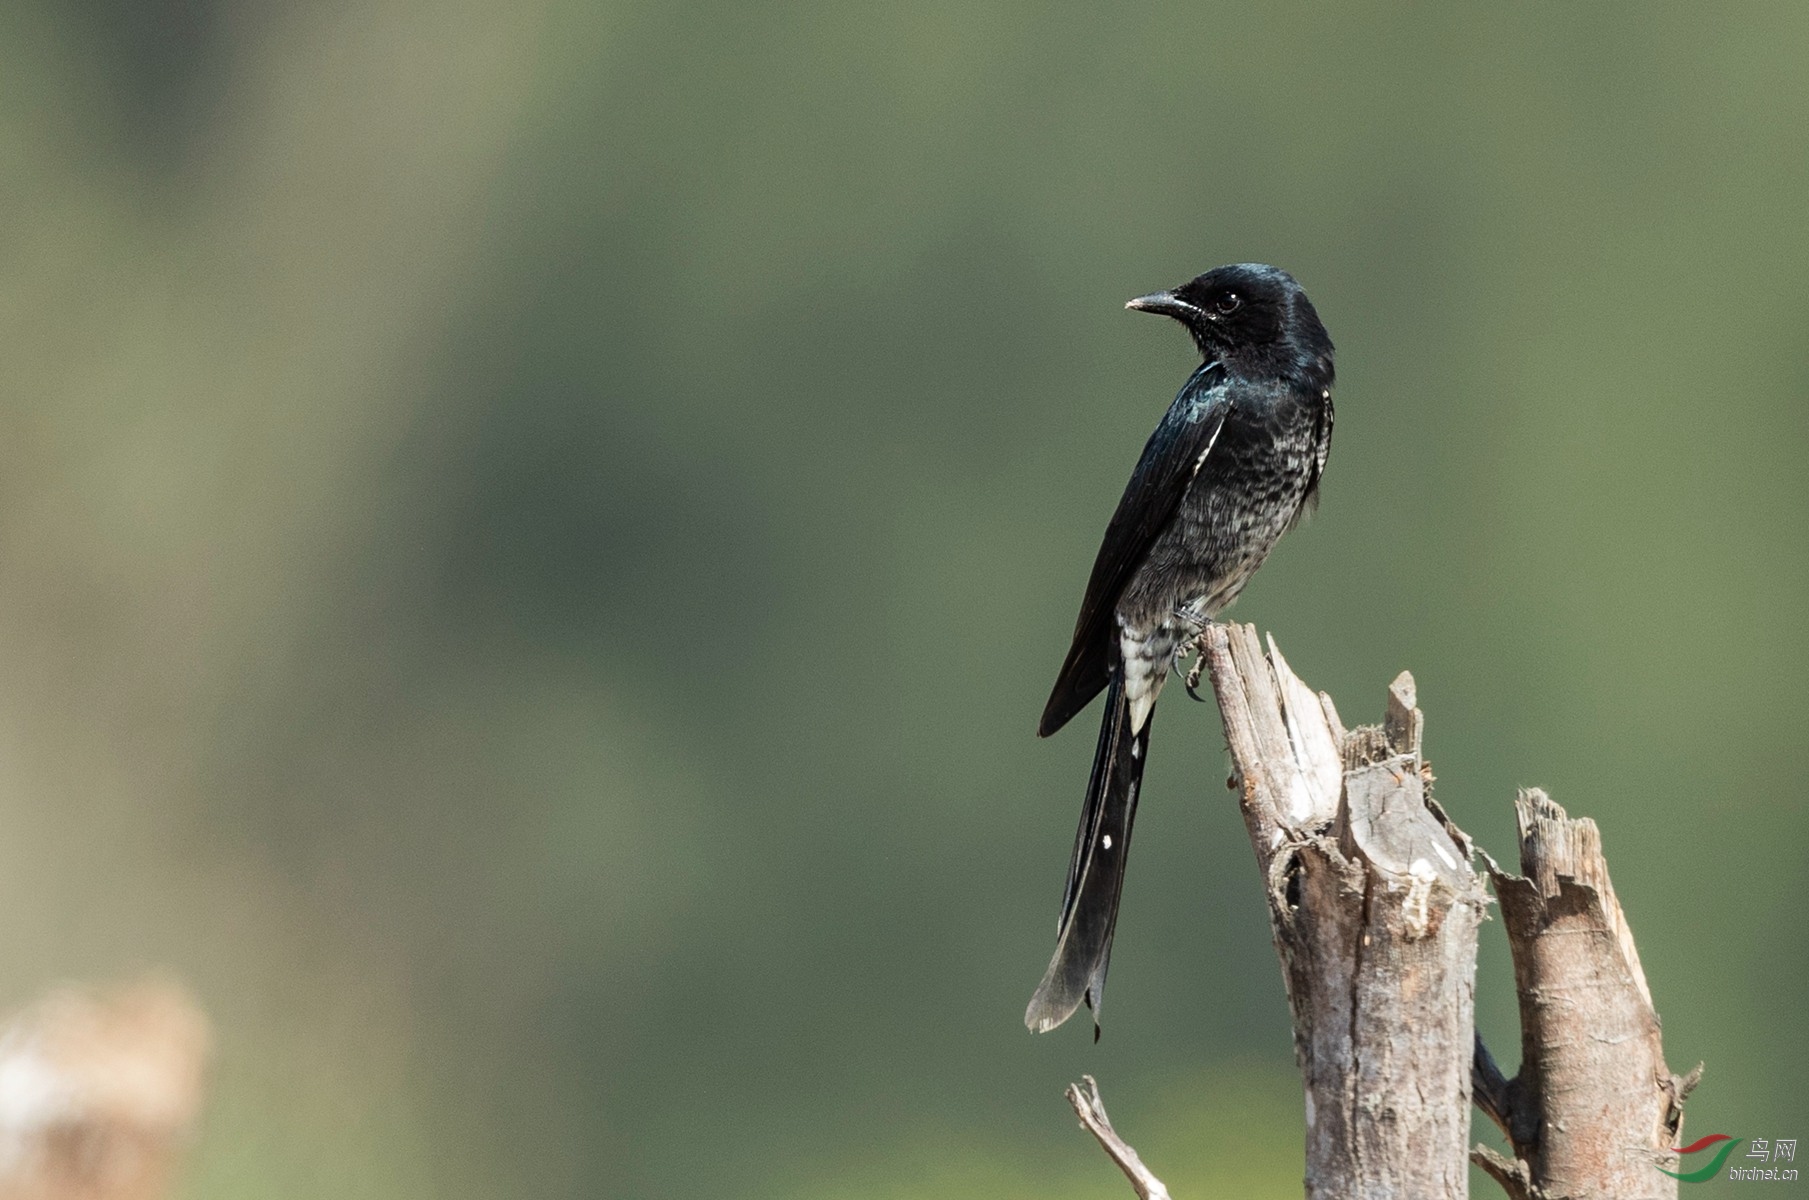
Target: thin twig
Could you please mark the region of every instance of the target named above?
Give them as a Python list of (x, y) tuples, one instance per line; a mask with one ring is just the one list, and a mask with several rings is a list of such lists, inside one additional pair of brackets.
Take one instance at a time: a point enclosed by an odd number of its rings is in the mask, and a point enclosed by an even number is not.
[(1492, 1177), (1503, 1189), (1511, 1200), (1538, 1200), (1539, 1195), (1530, 1179), (1526, 1164), (1516, 1159), (1509, 1159), (1485, 1145), (1479, 1143), (1470, 1152), (1470, 1161)]
[(1165, 1185), (1145, 1166), (1136, 1151), (1115, 1132), (1104, 1107), (1095, 1079), (1090, 1075), (1083, 1075), (1082, 1083), (1069, 1085), (1065, 1094), (1084, 1128), (1091, 1134), (1131, 1183), (1141, 1200), (1172, 1200)]

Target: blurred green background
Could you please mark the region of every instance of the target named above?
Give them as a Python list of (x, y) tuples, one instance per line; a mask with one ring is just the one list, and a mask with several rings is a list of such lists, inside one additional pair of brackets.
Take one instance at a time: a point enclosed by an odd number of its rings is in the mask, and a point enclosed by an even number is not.
[[(1501, 12), (1397, 6), (774, 5), (370, 0), (23, 0), (0, 13), (0, 397), (0, 991), (21, 1001), (59, 978), (106, 980), (165, 965), (191, 982), (218, 1025), (214, 1094), (186, 1184), (189, 1197), (1117, 1197), (1127, 1192), (1059, 1099), (1068, 1079), (1097, 1073), (1116, 1121), (1179, 1195), (1298, 1196), (1300, 1115), (1282, 991), (1211, 708), (1164, 706), (1099, 1046), (1080, 1022), (1034, 1040), (1019, 1015), (1046, 961), (1095, 718), (1046, 743), (1031, 736), (1105, 521), (1143, 441), (1194, 361), (1181, 331), (1119, 305), (1223, 261), (1273, 260), (1302, 279), (1339, 345), (1339, 427), (1319, 517), (1285, 544), (1230, 615), (1273, 630), (1299, 674), (1369, 720), (1398, 669), (1417, 673), (1443, 802), (1497, 856), (1512, 854), (1512, 789), (1532, 783), (1600, 823), (1679, 1069), (1707, 1060), (1689, 1131), (1809, 1136), (1805, 825), (1809, 452), (1809, 7), (1543, 6)], [(1480, 1023), (1511, 1061), (1515, 1018), (1498, 924), (1485, 927)]]

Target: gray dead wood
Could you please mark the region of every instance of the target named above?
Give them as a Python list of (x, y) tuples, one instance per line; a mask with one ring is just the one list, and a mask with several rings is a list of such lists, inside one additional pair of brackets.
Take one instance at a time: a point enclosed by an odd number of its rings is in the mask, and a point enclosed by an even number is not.
[(1677, 1170), (1683, 1101), (1700, 1077), (1701, 1066), (1681, 1078), (1665, 1066), (1659, 1022), (1631, 933), (1612, 886), (1594, 821), (1571, 817), (1540, 790), (1522, 790), (1516, 804), (1522, 877), (1488, 862), (1513, 956), (1521, 1020), (1522, 1064), (1518, 1078), (1506, 1081), (1479, 1040), (1476, 1045), (1479, 1106), (1503, 1129), (1514, 1151), (1512, 1160), (1478, 1145), (1474, 1159), (1514, 1197), (1577, 1200), (1663, 1200), (1677, 1196), (1677, 1182), (1657, 1169)]
[(1095, 1079), (1090, 1075), (1084, 1075), (1080, 1084), (1069, 1084), (1066, 1095), (1083, 1127), (1095, 1137), (1101, 1147), (1125, 1175), (1141, 1200), (1171, 1200), (1167, 1188), (1143, 1163), (1137, 1152), (1118, 1135), (1107, 1116)]
[(1431, 799), (1421, 748), (1424, 721), (1406, 672), (1389, 688), (1384, 725), (1344, 731), (1329, 697), (1314, 693), (1294, 675), (1271, 640), (1265, 650), (1253, 626), (1211, 626), (1201, 640), (1224, 723), (1243, 815), (1260, 870), (1293, 1015), (1296, 1053), (1305, 1084), (1307, 1197), (1346, 1200), (1440, 1199), (1466, 1197), (1476, 938), (1487, 899), (1470, 864), (1471, 845)]
[[(1522, 878), (1503, 871), (1485, 854), (1512, 950), (1521, 1015), (1523, 1068), (1508, 1080), (1472, 1028), (1477, 931), (1488, 901), (1471, 863), (1474, 847), (1430, 796), (1431, 775), (1422, 754), (1424, 724), (1411, 676), (1403, 672), (1389, 688), (1383, 724), (1345, 731), (1330, 698), (1300, 682), (1270, 639), (1265, 649), (1253, 626), (1210, 626), (1199, 643), (1223, 719), (1241, 809), (1262, 879), (1293, 1017), (1295, 1049), (1305, 1089), (1306, 1195), (1317, 1200), (1447, 1200), (1467, 1196), (1468, 1160), (1486, 1170), (1514, 1200), (1675, 1200), (1677, 1183), (1657, 1168), (1676, 1169), (1683, 1103), (1702, 1069), (1679, 1078), (1664, 1064), (1659, 1025), (1630, 931), (1609, 879), (1594, 822), (1570, 818), (1540, 791), (1522, 792), (1517, 802)], [(1075, 1111), (1145, 1199), (1167, 1193), (1111, 1128), (1091, 1077), (1068, 1090)], [(1512, 1158), (1468, 1141), (1471, 1099), (1510, 1139)]]

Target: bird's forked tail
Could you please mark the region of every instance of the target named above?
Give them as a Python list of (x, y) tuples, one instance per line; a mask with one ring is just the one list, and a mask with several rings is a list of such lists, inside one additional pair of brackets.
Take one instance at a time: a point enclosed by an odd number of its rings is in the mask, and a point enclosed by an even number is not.
[(1124, 695), (1123, 666), (1115, 667), (1105, 694), (1105, 713), (1067, 878), (1055, 952), (1025, 1014), (1026, 1025), (1034, 1032), (1048, 1032), (1066, 1021), (1084, 1001), (1092, 1011), (1098, 1038), (1098, 1021), (1137, 800), (1153, 719), (1153, 707), (1146, 713), (1141, 729), (1132, 730), (1131, 707)]

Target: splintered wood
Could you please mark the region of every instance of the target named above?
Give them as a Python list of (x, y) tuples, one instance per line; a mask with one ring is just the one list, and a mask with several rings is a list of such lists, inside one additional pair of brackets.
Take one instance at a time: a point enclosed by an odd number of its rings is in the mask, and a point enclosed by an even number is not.
[(1429, 799), (1421, 745), (1423, 725), (1410, 675), (1402, 674), (1389, 689), (1385, 724), (1344, 731), (1329, 697), (1316, 694), (1295, 676), (1272, 642), (1266, 650), (1251, 626), (1216, 626), (1204, 635), (1207, 667), (1218, 697), (1247, 828), (1266, 889), (1275, 944), (1282, 963), (1306, 1093), (1306, 1189), (1308, 1197), (1372, 1200), (1397, 1197), (1456, 1198), (1465, 1196), (1476, 932), (1487, 900), (1470, 862), (1470, 843)]
[[(1517, 804), (1521, 877), (1487, 861), (1514, 961), (1522, 1028), (1522, 1067), (1508, 1080), (1473, 1030), (1477, 935), (1489, 899), (1471, 862), (1477, 850), (1434, 799), (1422, 747), (1425, 724), (1411, 676), (1403, 672), (1387, 690), (1382, 724), (1345, 730), (1331, 700), (1298, 680), (1271, 639), (1266, 648), (1252, 626), (1209, 626), (1199, 641), (1224, 724), (1241, 810), (1260, 873), (1293, 1017), (1295, 1050), (1305, 1089), (1306, 1195), (1314, 1200), (1460, 1200), (1468, 1194), (1468, 1162), (1485, 1169), (1514, 1200), (1674, 1200), (1683, 1102), (1702, 1070), (1679, 1077), (1665, 1066), (1657, 1017), (1628, 923), (1612, 888), (1595, 823), (1570, 817), (1540, 791), (1521, 792)], [(1068, 1093), (1078, 1115), (1144, 1198), (1167, 1192), (1111, 1127), (1090, 1077)], [(1506, 1134), (1513, 1156), (1468, 1144), (1471, 1101)]]
[(1677, 1171), (1683, 1102), (1700, 1077), (1700, 1068), (1678, 1077), (1665, 1065), (1659, 1021), (1625, 915), (1613, 890), (1595, 822), (1570, 816), (1540, 790), (1521, 791), (1516, 804), (1521, 877), (1488, 863), (1513, 955), (1522, 1029), (1522, 1063), (1518, 1078), (1497, 1088), (1499, 1099), (1483, 1106), (1510, 1139), (1512, 1160), (1479, 1146), (1475, 1160), (1515, 1197), (1560, 1196), (1587, 1200), (1677, 1196), (1677, 1181), (1660, 1170)]

